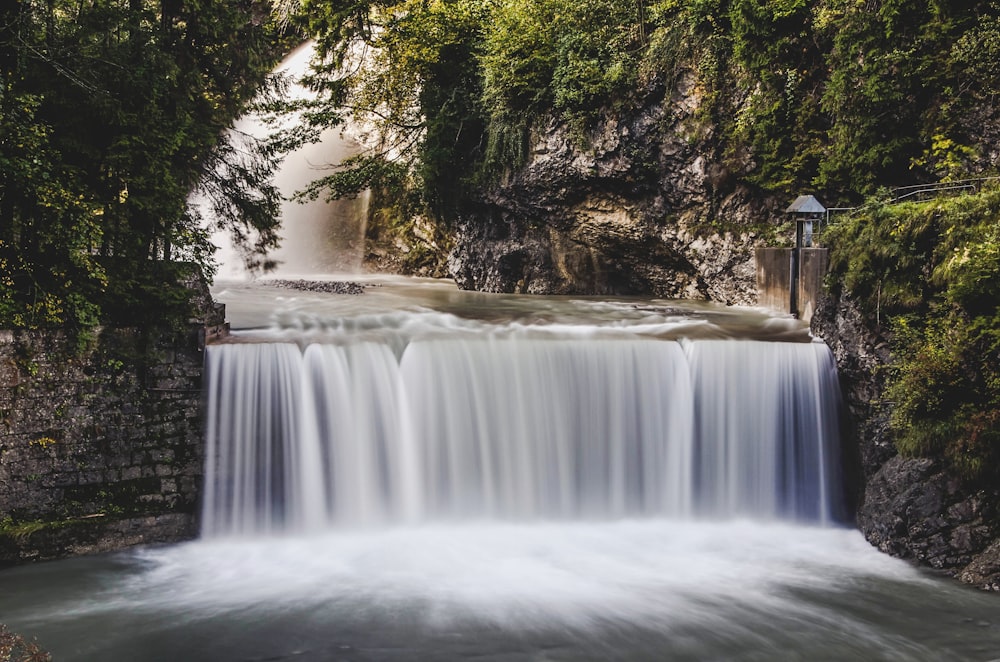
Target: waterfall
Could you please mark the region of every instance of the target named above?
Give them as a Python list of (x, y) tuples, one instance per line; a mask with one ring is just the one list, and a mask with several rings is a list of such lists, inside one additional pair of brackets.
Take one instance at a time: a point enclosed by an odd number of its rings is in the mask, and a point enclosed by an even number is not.
[(832, 355), (824, 344), (723, 340), (561, 339), (512, 334), (508, 336), (413, 338), (403, 348), (371, 340), (332, 344), (236, 343), (208, 347), (207, 452), (203, 526), (205, 536), (259, 535), (340, 527), (449, 520), (612, 519), (635, 517), (788, 519), (826, 523), (840, 515), (837, 381)]
[[(370, 194), (367, 190), (353, 198), (326, 200), (322, 196), (315, 200), (300, 202), (291, 200), (293, 195), (315, 180), (327, 174), (346, 160), (362, 152), (362, 145), (350, 134), (356, 127), (350, 125), (345, 129), (327, 129), (318, 142), (307, 144), (288, 154), (275, 175), (275, 184), (285, 199), (281, 207), (280, 247), (268, 254), (279, 265), (271, 274), (281, 276), (297, 276), (336, 273), (359, 273), (362, 266)], [(309, 99), (315, 94), (300, 84), (314, 55), (314, 43), (309, 41), (296, 48), (274, 70), (286, 74), (292, 81), (286, 96), (291, 100)], [(247, 276), (241, 258), (233, 248), (227, 231), (215, 233), (213, 241), (219, 249), (220, 275), (229, 278)], [(256, 115), (251, 114), (238, 120), (233, 130), (263, 139), (279, 130)], [(200, 207), (202, 215), (211, 216), (208, 204), (199, 196), (194, 196), (188, 203)]]

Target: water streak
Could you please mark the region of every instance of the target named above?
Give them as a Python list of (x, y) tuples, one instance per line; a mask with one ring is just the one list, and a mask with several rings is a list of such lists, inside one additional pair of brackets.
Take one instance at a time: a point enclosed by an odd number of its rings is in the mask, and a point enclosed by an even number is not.
[(208, 456), (203, 525), (206, 536), (254, 535), (404, 522), (491, 520), (602, 520), (635, 517), (795, 519), (824, 523), (839, 516), (840, 496), (836, 371), (829, 350), (824, 344), (702, 340), (681, 342), (641, 339), (563, 339), (513, 334), (501, 336), (421, 338), (399, 348), (371, 341), (336, 344), (229, 344), (208, 348)]

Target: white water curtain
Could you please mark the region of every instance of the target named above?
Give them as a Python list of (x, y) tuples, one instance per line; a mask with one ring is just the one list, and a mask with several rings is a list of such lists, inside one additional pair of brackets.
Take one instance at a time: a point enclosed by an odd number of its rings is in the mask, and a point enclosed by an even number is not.
[(617, 519), (643, 516), (780, 519), (830, 522), (840, 504), (838, 393), (835, 369), (828, 347), (819, 343), (538, 338), (513, 334), (505, 337), (447, 337), (411, 341), (399, 357), (388, 345), (369, 341), (343, 345), (233, 344), (209, 347), (206, 484), (203, 517), (204, 535), (254, 535), (325, 528), (439, 520)]

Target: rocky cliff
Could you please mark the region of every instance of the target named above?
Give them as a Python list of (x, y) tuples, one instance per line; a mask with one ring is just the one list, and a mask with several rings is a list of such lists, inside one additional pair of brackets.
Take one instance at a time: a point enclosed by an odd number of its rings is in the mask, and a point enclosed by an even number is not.
[(753, 248), (772, 238), (782, 204), (739, 182), (724, 165), (716, 150), (710, 125), (698, 118), (703, 96), (692, 75), (680, 76), (672, 87), (650, 90), (637, 113), (605, 117), (584, 142), (575, 137), (569, 127), (554, 121), (532, 134), (527, 162), (495, 185), (482, 190), (455, 222), (448, 270), (462, 288), (498, 292), (628, 294), (650, 294), (663, 297), (706, 299), (732, 304), (755, 304)]
[(863, 314), (848, 296), (825, 297), (812, 321), (812, 331), (826, 341), (836, 357), (851, 424), (850, 436), (855, 442), (847, 459), (851, 488), (857, 500), (857, 525), (868, 540), (881, 551), (926, 565), (986, 590), (1000, 590), (1000, 489), (968, 485), (957, 477), (942, 460), (904, 457), (896, 452), (888, 422), (891, 403), (884, 399), (885, 369), (890, 359), (886, 333)]

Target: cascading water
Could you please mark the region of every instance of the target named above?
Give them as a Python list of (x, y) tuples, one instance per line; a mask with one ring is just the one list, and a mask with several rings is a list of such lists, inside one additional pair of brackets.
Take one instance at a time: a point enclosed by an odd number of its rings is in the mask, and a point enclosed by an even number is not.
[(636, 516), (785, 518), (829, 523), (840, 505), (836, 374), (828, 348), (821, 343), (775, 343), (748, 341), (538, 338), (522, 331), (503, 337), (446, 337), (412, 340), (397, 354), (389, 344), (367, 340), (344, 344), (247, 344), (220, 345), (208, 348), (208, 465), (202, 530), (210, 536), (313, 530), (333, 526), (463, 519), (611, 519)]
[(458, 292), (451, 283), (381, 278), (356, 298), (270, 287), (265, 283), (216, 285), (235, 329), (233, 342), (207, 348), (207, 451), (203, 537), (193, 542), (0, 570), (0, 622), (37, 638), (61, 661), (225, 662), (241, 660), (669, 660), (673, 661), (868, 660), (987, 662), (1000, 650), (1000, 603), (877, 552), (851, 527), (823, 526), (838, 515), (837, 387), (830, 352), (794, 320), (679, 302), (506, 296)]

